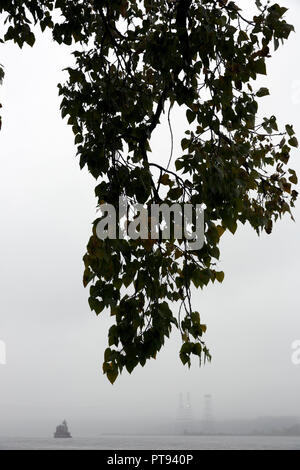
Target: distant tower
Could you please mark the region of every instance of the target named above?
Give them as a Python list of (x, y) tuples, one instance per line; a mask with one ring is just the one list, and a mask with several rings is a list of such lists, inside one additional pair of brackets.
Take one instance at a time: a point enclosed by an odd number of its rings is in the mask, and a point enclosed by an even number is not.
[(179, 401), (178, 414), (177, 419), (179, 423), (179, 432), (182, 433), (187, 434), (191, 431), (193, 418), (191, 402), (190, 395), (188, 392), (185, 397), (184, 397), (183, 393), (179, 393)]
[(206, 394), (205, 396), (204, 394), (204, 408), (203, 419), (202, 432), (206, 434), (212, 434), (214, 430), (213, 418), (212, 405), (212, 397), (210, 394)]
[(179, 414), (178, 418), (180, 418), (181, 413), (182, 415), (183, 405), (183, 396), (182, 391), (179, 395), (179, 401), (178, 416)]
[(192, 418), (192, 410), (191, 403), (190, 394), (191, 393), (187, 392), (186, 401), (186, 406), (187, 414), (191, 416), (189, 417)]

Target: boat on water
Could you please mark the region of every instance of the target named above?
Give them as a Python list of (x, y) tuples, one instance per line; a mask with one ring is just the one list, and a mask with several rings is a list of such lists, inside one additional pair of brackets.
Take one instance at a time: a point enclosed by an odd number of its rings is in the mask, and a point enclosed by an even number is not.
[(64, 420), (61, 424), (56, 427), (56, 430), (54, 434), (54, 438), (72, 438), (71, 434), (70, 434), (66, 420)]

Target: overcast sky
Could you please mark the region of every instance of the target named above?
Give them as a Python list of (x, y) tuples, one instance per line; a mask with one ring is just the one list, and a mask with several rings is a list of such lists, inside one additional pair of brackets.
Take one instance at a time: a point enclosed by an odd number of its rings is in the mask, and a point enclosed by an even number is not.
[[(107, 343), (107, 331), (111, 321), (106, 311), (97, 319), (88, 306), (88, 291), (82, 287), (83, 256), (91, 230), (91, 223), (96, 217), (94, 192), (95, 180), (84, 170), (80, 172), (71, 130), (60, 117), (57, 85), (66, 76), (60, 71), (71, 63), (70, 50), (51, 42), (49, 36), (43, 35), (32, 49), (27, 46), (21, 51), (13, 44), (0, 45), (0, 61), (5, 67), (5, 81), (0, 90), (3, 124), (0, 136), (1, 159), (0, 192), (1, 209), (0, 278), (0, 338), (7, 344), (7, 366), (0, 365), (0, 434), (51, 434), (55, 425), (64, 418), (69, 419), (78, 435), (118, 429), (118, 421), (175, 419), (177, 411), (179, 392), (190, 392), (195, 417), (201, 418), (204, 394), (211, 393), (213, 397), (213, 412), (216, 419), (255, 417), (261, 415), (300, 415), (300, 367), (291, 363), (291, 343), (300, 338), (299, 297), (300, 288), (299, 205), (295, 211), (296, 224), (286, 217), (276, 225), (271, 236), (264, 235), (259, 238), (246, 226), (239, 229), (235, 236), (225, 235), (222, 241), (220, 268), (225, 271), (224, 285), (214, 285), (194, 294), (194, 302), (208, 326), (206, 341), (213, 355), (212, 363), (200, 369), (196, 360), (190, 371), (183, 367), (178, 357), (181, 336), (175, 331), (172, 338), (156, 360), (136, 369), (130, 377), (125, 371), (112, 387), (101, 372), (103, 353)], [(260, 100), (263, 115), (275, 114), (281, 124), (292, 123), (300, 136), (300, 69), (299, 56), (300, 2), (286, 0), (279, 3), (291, 7), (288, 18), (296, 27), (296, 34), (268, 61), (268, 79), (263, 78), (257, 87), (268, 85), (273, 95)], [(152, 147), (154, 160), (168, 160), (170, 145), (167, 125), (155, 133)], [(180, 110), (175, 110), (172, 115), (173, 130), (179, 142), (186, 127), (185, 119)], [(299, 153), (296, 149), (290, 165), (300, 173)]]

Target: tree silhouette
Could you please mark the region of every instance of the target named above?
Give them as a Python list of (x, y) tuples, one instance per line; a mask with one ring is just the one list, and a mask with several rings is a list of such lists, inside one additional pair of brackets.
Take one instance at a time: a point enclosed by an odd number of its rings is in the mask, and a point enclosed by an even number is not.
[[(279, 130), (275, 116), (259, 118), (258, 99), (270, 94), (267, 88), (256, 89), (255, 81), (259, 75), (266, 75), (266, 61), (294, 29), (284, 18), (287, 8), (255, 0), (256, 16), (247, 17), (233, 0), (133, 0), (87, 1), (47, 0), (1, 1), (0, 12), (5, 14), (3, 41), (14, 40), (21, 48), (25, 42), (31, 46), (35, 43), (33, 24), (38, 24), (42, 31), (51, 28), (54, 41), (70, 45), (77, 42), (81, 46), (74, 53), (77, 65), (67, 68), (69, 77), (66, 83), (59, 86), (62, 117), (67, 116), (74, 133), (81, 168), (86, 166), (98, 182), (95, 191), (100, 207), (104, 202), (118, 206), (120, 196), (126, 197), (130, 206), (137, 202), (148, 207), (154, 203), (202, 204), (205, 208), (205, 243), (200, 250), (188, 250), (186, 239), (178, 240), (172, 234), (169, 239), (99, 239), (94, 228), (85, 256), (84, 286), (90, 285), (89, 307), (98, 314), (108, 307), (115, 321), (108, 333), (109, 345), (105, 352), (103, 370), (112, 384), (124, 367), (130, 372), (140, 363), (143, 367), (147, 360), (155, 357), (174, 326), (180, 330), (183, 342), (180, 352), (181, 361), (190, 367), (192, 354), (201, 360), (211, 359), (202, 337), (206, 329), (192, 305), (191, 286), (203, 287), (212, 281), (223, 281), (224, 273), (215, 269), (220, 254), (218, 244), (225, 229), (235, 233), (238, 223), (249, 222), (259, 235), (263, 229), (270, 234), (274, 222), (293, 207), (298, 194), (293, 187), (297, 182), (296, 172), (288, 167), (291, 148), (299, 146), (292, 125), (287, 125), (283, 131)], [(187, 127), (181, 142), (182, 152), (175, 160), (175, 171), (170, 170), (170, 164), (156, 164), (150, 158), (150, 140), (164, 113), (170, 113), (175, 103), (186, 111)], [(178, 315), (174, 315), (169, 305), (178, 306)]]

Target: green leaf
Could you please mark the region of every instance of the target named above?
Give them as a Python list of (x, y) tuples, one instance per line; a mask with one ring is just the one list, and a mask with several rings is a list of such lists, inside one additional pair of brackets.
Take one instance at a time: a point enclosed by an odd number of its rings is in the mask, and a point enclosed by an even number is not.
[(75, 138), (75, 144), (79, 144), (82, 143), (83, 139), (83, 136), (81, 134), (77, 134)]
[(292, 137), (295, 133), (293, 127), (294, 126), (288, 125), (285, 126), (287, 132), (290, 137)]
[(289, 177), (289, 181), (294, 184), (298, 184), (298, 180), (295, 170), (289, 169), (289, 173), (292, 175)]
[(183, 159), (177, 159), (175, 162), (175, 167), (177, 171), (180, 171), (185, 165), (185, 163)]
[(215, 272), (215, 275), (218, 282), (221, 283), (223, 282), (225, 275), (223, 271), (218, 271), (220, 272)]
[(190, 140), (185, 138), (183, 140), (182, 138), (181, 144), (182, 150), (186, 150), (189, 146), (190, 142)]
[(240, 30), (239, 35), (239, 37), (238, 37), (240, 41), (248, 41), (249, 39), (249, 38), (246, 32), (242, 30)]
[(260, 88), (258, 92), (256, 93), (257, 97), (263, 97), (269, 95), (270, 95), (270, 93), (268, 89), (266, 88)]
[(33, 33), (31, 32), (26, 36), (26, 40), (27, 44), (31, 46), (32, 47), (34, 45), (35, 41), (35, 37)]
[(296, 137), (291, 137), (293, 138), (289, 139), (288, 143), (293, 147), (294, 147), (298, 148), (299, 144), (298, 145), (298, 141)]
[(114, 383), (118, 376), (118, 369), (116, 368), (115, 368), (108, 370), (106, 373), (107, 377), (109, 380), (111, 384), (115, 384)]
[(107, 363), (111, 360), (111, 356), (112, 350), (110, 348), (106, 348), (106, 349), (104, 353), (104, 359), (105, 363)]
[(190, 125), (193, 121), (194, 121), (196, 117), (196, 113), (189, 109), (188, 109), (186, 113), (187, 118)]
[(199, 287), (202, 285), (203, 281), (201, 276), (201, 272), (200, 269), (195, 269), (192, 275), (192, 281), (197, 289)]
[(258, 73), (259, 74), (266, 75), (266, 67), (265, 60), (263, 59), (259, 59), (253, 63), (253, 68), (254, 72)]
[(91, 310), (94, 310), (97, 315), (99, 315), (103, 310), (105, 306), (104, 303), (93, 297), (90, 297), (88, 300)]
[(159, 180), (161, 184), (166, 185), (170, 185), (171, 181), (170, 180), (169, 174), (166, 173), (164, 174), (160, 177), (160, 180)]
[(172, 200), (176, 201), (181, 197), (183, 193), (183, 189), (180, 187), (176, 188), (171, 188), (168, 192), (168, 197)]

